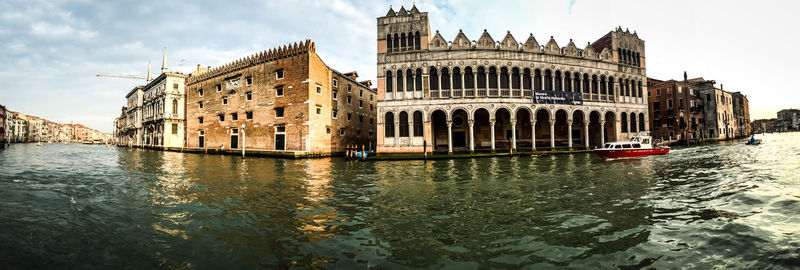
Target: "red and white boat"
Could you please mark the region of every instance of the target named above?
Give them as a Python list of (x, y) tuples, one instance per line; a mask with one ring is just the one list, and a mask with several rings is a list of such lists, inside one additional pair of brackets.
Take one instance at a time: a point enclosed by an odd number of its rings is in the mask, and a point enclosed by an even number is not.
[(598, 148), (593, 151), (602, 158), (621, 158), (636, 157), (654, 155), (663, 155), (669, 153), (670, 148), (666, 146), (654, 146), (650, 136), (636, 136), (631, 138), (631, 140), (626, 142), (610, 142), (605, 144), (602, 148)]

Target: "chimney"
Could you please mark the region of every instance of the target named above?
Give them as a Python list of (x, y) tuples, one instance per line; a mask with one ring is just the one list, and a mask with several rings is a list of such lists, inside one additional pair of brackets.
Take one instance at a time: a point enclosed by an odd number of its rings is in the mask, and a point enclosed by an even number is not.
[(197, 70), (198, 72), (201, 68), (201, 65), (199, 64), (197, 64)]

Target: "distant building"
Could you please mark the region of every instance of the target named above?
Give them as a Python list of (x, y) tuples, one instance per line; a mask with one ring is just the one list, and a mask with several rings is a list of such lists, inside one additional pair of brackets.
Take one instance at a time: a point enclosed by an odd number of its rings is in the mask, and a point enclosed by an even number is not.
[(705, 124), (706, 134), (706, 138), (722, 139), (735, 138), (736, 122), (733, 112), (733, 101), (731, 93), (723, 90), (722, 86), (719, 88), (714, 87), (715, 81), (703, 81), (696, 84), (699, 90), (700, 96), (704, 101)]
[(800, 110), (796, 109), (785, 109), (777, 112), (777, 123), (779, 131), (795, 131), (800, 130)]
[(142, 114), (143, 106), (142, 99), (143, 101), (143, 86), (135, 86), (126, 96), (127, 101), (126, 124), (122, 134), (125, 138), (129, 146), (139, 146), (143, 144), (142, 138), (143, 136)]
[(316, 53), (314, 43), (306, 41), (259, 53), (216, 68), (207, 70), (200, 67), (188, 77), (186, 84), (187, 106), (187, 147), (238, 149), (245, 143), (247, 149), (325, 153), (345, 152), (345, 145), (374, 145), (376, 136), (376, 93), (368, 85), (358, 81), (356, 72), (342, 74), (327, 66)]
[(6, 107), (0, 105), (0, 148), (5, 148), (5, 147), (7, 143), (7, 131), (8, 127), (7, 122), (7, 113)]
[(771, 119), (762, 119), (754, 120), (751, 124), (752, 130), (753, 128), (753, 133), (767, 133), (778, 132), (779, 122), (777, 118), (773, 118)]
[(746, 96), (740, 92), (731, 93), (733, 100), (733, 111), (735, 123), (735, 127), (734, 136), (739, 137), (748, 136), (753, 133), (750, 123), (749, 102)]

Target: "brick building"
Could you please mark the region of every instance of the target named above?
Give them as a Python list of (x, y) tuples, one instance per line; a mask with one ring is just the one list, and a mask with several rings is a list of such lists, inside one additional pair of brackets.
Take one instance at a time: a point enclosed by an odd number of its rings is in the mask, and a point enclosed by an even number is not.
[(299, 151), (324, 154), (342, 152), (347, 144), (375, 145), (376, 128), (375, 111), (376, 91), (369, 88), (369, 82), (358, 82), (356, 72), (342, 74), (327, 66), (315, 52), (315, 43), (305, 41), (259, 53), (212, 69), (199, 68), (186, 79), (186, 97), (187, 147), (238, 149), (244, 140), (247, 149), (289, 151)]
[(684, 81), (671, 80), (663, 81), (651, 78), (648, 78), (648, 88), (650, 93), (648, 97), (651, 131), (653, 137), (666, 140), (675, 139), (696, 139), (703, 138), (704, 130), (705, 117), (703, 112), (704, 102), (697, 94), (696, 89), (692, 86), (694, 82), (703, 80), (699, 78), (689, 80), (684, 72)]

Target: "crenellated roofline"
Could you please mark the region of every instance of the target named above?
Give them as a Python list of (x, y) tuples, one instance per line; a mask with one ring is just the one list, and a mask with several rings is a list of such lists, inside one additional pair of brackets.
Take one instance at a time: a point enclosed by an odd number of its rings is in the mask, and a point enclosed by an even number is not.
[(211, 68), (195, 76), (191, 76), (187, 78), (187, 85), (192, 84), (239, 70), (260, 64), (280, 59), (294, 56), (306, 53), (315, 53), (315, 43), (308, 39), (307, 40), (290, 44), (267, 50), (224, 64), (220, 66)]

